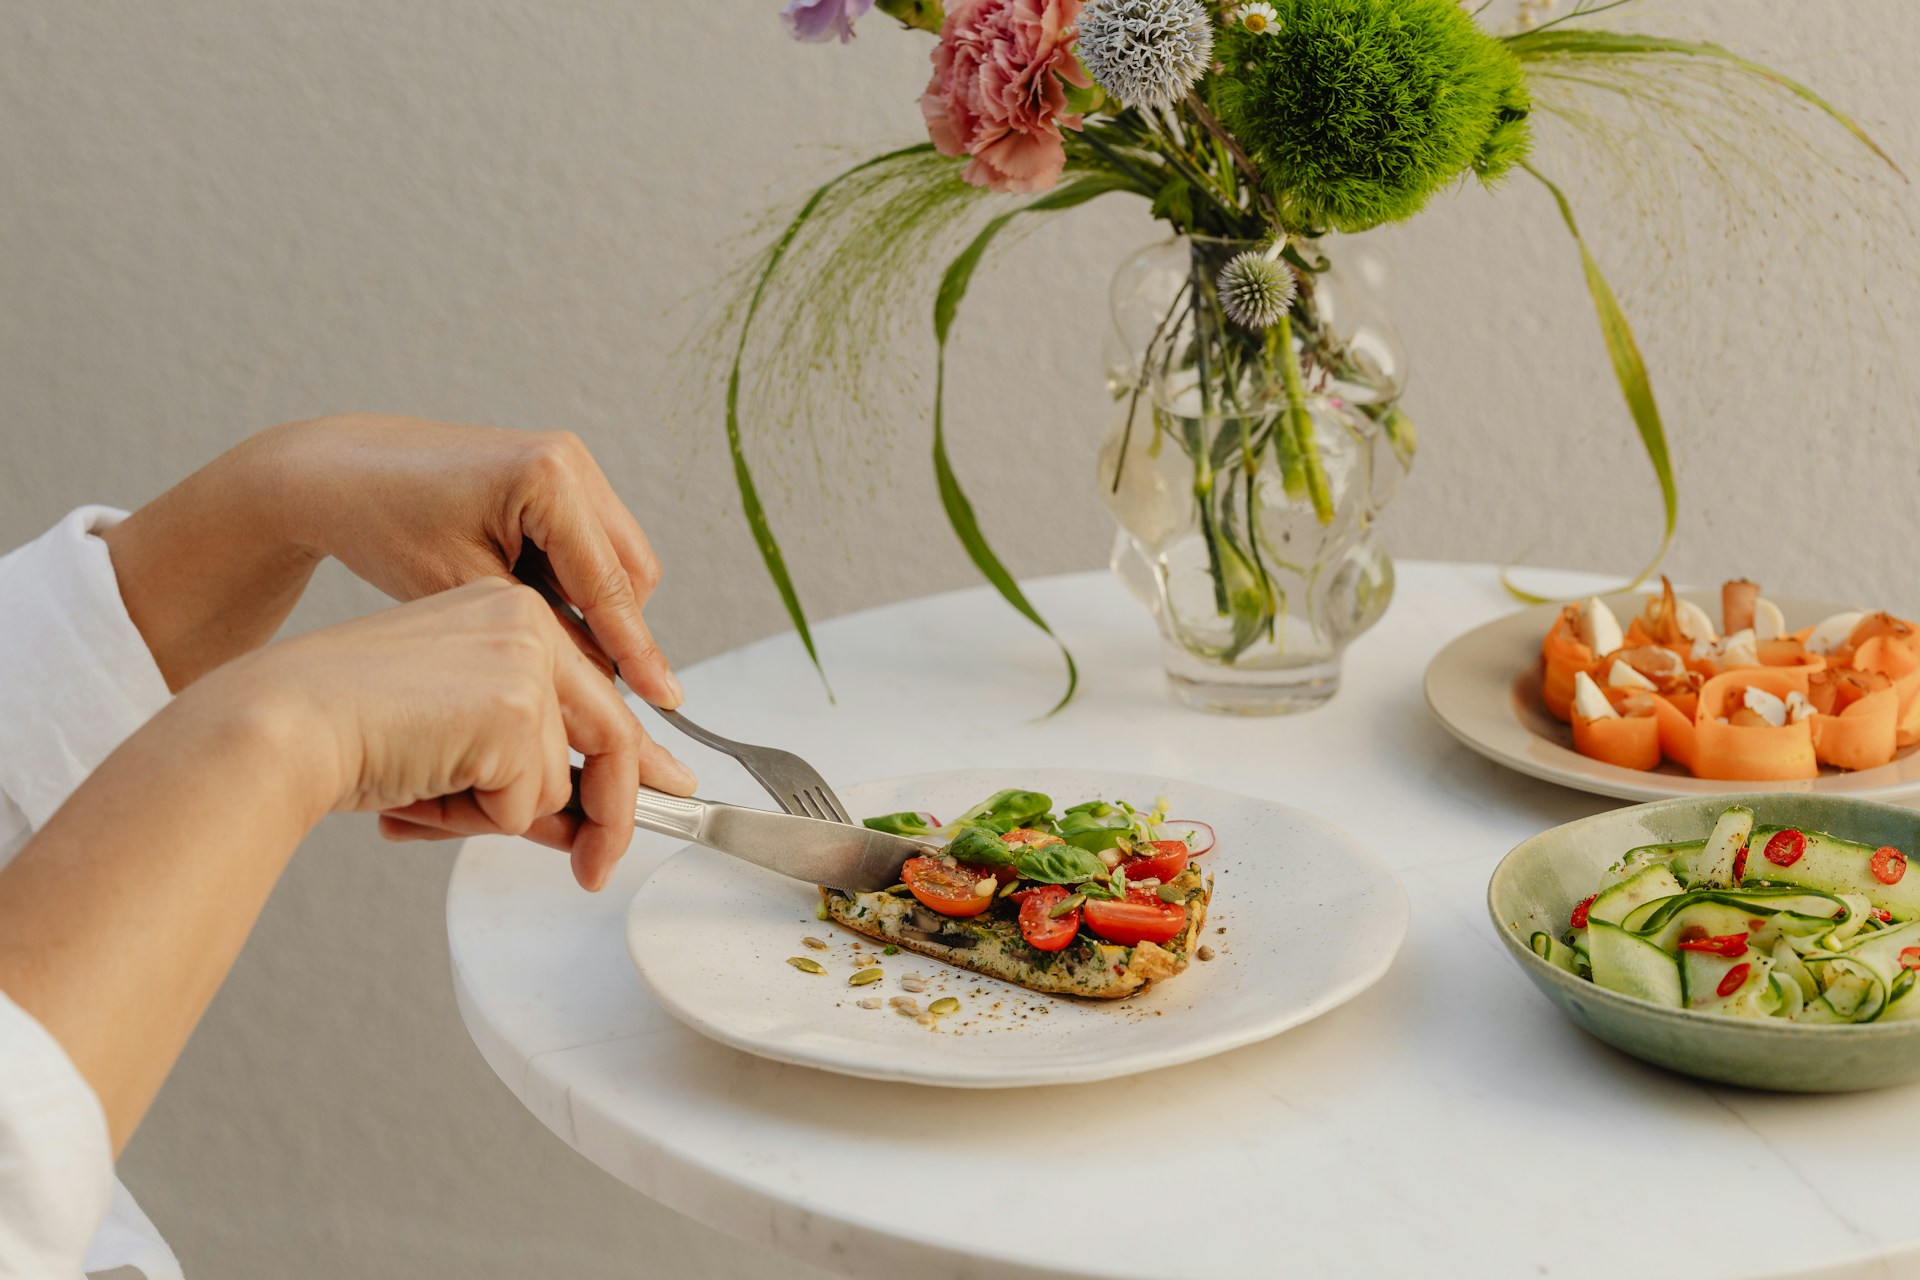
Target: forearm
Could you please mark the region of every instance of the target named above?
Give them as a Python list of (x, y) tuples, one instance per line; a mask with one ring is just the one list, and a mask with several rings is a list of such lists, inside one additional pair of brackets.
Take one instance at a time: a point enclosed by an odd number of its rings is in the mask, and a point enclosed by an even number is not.
[(286, 536), (280, 518), (287, 501), (277, 488), (279, 437), (269, 431), (240, 444), (104, 533), (125, 606), (171, 689), (177, 692), (220, 665), (269, 641), (298, 600), (321, 556)]
[(311, 750), (290, 705), (259, 696), (243, 671), (222, 672), (176, 701), (111, 755), (0, 874), (0, 988), (59, 1039), (106, 1110), (116, 1151), (124, 1146), (234, 960), (292, 850), (327, 808), (315, 779), (328, 775), (335, 761), (304, 758)]

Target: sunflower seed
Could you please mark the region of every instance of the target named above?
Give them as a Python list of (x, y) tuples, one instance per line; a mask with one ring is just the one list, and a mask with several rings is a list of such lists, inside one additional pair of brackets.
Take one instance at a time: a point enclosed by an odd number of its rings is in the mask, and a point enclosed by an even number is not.
[(828, 948), (828, 943), (821, 939), (811, 936), (803, 936), (802, 941), (803, 945), (811, 949), (824, 950)]
[(925, 992), (928, 984), (927, 979), (919, 975), (915, 974), (901, 978), (901, 987), (906, 991), (917, 994)]
[(919, 1007), (917, 1001), (907, 996), (898, 996), (890, 999), (888, 1004), (904, 1016), (913, 1017), (919, 1016)]
[(876, 997), (859, 1000), (857, 1003), (860, 1008), (868, 1010), (879, 1010), (883, 1005), (883, 999)]

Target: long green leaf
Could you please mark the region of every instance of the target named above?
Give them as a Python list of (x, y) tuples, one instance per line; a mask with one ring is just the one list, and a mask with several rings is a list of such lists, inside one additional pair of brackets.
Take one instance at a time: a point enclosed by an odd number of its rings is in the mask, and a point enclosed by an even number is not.
[(839, 174), (812, 193), (769, 251), (744, 315), (730, 369), (725, 406), (726, 433), (742, 508), (764, 563), (803, 644), (826, 689), (830, 702), (833, 698), (804, 611), (761, 502), (744, 451), (739, 422), (738, 402), (743, 360), (750, 333), (766, 289), (792, 242), (833, 188), (857, 174), (902, 157), (932, 150), (932, 143), (922, 143), (871, 158)]
[(1740, 56), (1716, 43), (1679, 40), (1661, 36), (1557, 26), (1503, 37), (1510, 50), (1523, 61), (1555, 57), (1654, 57), (1668, 55), (1717, 59), (1781, 88), (1832, 118), (1904, 179), (1905, 173), (1859, 124), (1807, 86), (1767, 66)]
[[(1677, 490), (1664, 428), (1643, 359), (1629, 325), (1609, 285), (1583, 239), (1570, 204), (1558, 186), (1524, 161), (1522, 167), (1550, 191), (1580, 252), (1586, 284), (1594, 302), (1601, 332), (1618, 382), (1660, 486), (1664, 510), (1664, 531), (1658, 550), (1648, 566), (1620, 590), (1631, 590), (1649, 577), (1664, 559), (1673, 538), (1677, 514)], [(1548, 598), (1523, 591), (1511, 582), (1510, 568), (1501, 575), (1508, 592), (1529, 604), (1546, 603)]]
[(978, 569), (1013, 607), (1058, 644), (1068, 670), (1067, 691), (1048, 714), (1057, 712), (1071, 700), (1077, 688), (1077, 666), (1071, 653), (1025, 595), (985, 539), (972, 506), (954, 472), (946, 449), (944, 433), (944, 370), (947, 341), (960, 304), (983, 255), (997, 235), (1019, 214), (1050, 212), (1071, 208), (1108, 192), (1129, 188), (1130, 184), (1117, 174), (1103, 174), (1082, 178), (992, 219), (951, 263), (944, 274), (935, 299), (933, 322), (937, 346), (935, 395), (933, 417), (933, 460), (941, 499), (953, 529)]

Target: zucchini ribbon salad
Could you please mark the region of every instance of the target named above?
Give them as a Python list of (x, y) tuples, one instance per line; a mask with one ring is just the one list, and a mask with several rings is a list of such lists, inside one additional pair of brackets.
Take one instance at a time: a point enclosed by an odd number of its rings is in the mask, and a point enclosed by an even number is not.
[(855, 895), (822, 887), (826, 915), (853, 931), (1039, 992), (1108, 999), (1126, 997), (1185, 969), (1191, 957), (1211, 958), (1200, 942), (1211, 891), (1210, 878), (1192, 861), (1213, 849), (1213, 829), (1204, 822), (1169, 820), (1164, 799), (1147, 812), (1120, 801), (1090, 800), (1054, 814), (1050, 796), (1014, 788), (995, 794), (944, 827), (927, 813), (906, 812), (865, 819), (867, 827), (900, 835), (944, 840), (942, 853), (908, 859), (900, 883), (884, 891)]
[(1538, 931), (1529, 940), (1534, 954), (1604, 988), (1663, 1005), (1730, 1017), (1783, 1019), (1812, 1024), (1862, 1023), (1920, 1017), (1920, 999), (1913, 994), (1920, 965), (1920, 877), (1908, 877), (1906, 854), (1890, 846), (1875, 847), (1816, 832), (1755, 824), (1753, 809), (1735, 805), (1722, 813), (1707, 840), (1637, 847), (1607, 871), (1600, 891), (1574, 907), (1564, 940)]
[(1781, 612), (1748, 580), (1729, 581), (1722, 589), (1722, 633), (1699, 605), (1677, 599), (1666, 580), (1624, 632), (1608, 606), (1596, 597), (1564, 609), (1544, 639), (1542, 699), (1549, 713), (1571, 724), (1574, 748), (1583, 755), (1625, 768), (1650, 771), (1667, 759), (1706, 779), (1768, 781), (1815, 778), (1823, 766), (1852, 771), (1889, 764), (1897, 751), (1920, 742), (1920, 634), (1913, 624), (1884, 612), (1844, 611), (1790, 634)]

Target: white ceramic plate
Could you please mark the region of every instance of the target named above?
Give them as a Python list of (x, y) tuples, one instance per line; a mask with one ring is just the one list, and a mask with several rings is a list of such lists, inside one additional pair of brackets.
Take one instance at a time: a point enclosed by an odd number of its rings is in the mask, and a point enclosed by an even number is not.
[[(690, 846), (665, 861), (636, 895), (627, 915), (628, 953), (657, 1000), (690, 1027), (730, 1046), (767, 1058), (868, 1078), (977, 1089), (1071, 1083), (1123, 1076), (1199, 1059), (1276, 1035), (1354, 998), (1385, 974), (1407, 929), (1408, 899), (1388, 865), (1318, 818), (1280, 804), (1171, 779), (1058, 769), (942, 772), (848, 787), (838, 793), (855, 816), (922, 809), (947, 819), (1004, 787), (1041, 789), (1061, 807), (1097, 797), (1149, 805), (1157, 795), (1170, 796), (1174, 817), (1208, 821), (1218, 834), (1217, 847), (1198, 861), (1215, 877), (1205, 936), (1216, 957), (1125, 1001), (1093, 1001), (1044, 996), (906, 952), (884, 959), (881, 983), (849, 987), (855, 956), (872, 956), (880, 945), (816, 919), (817, 889), (712, 851)], [(925, 1027), (889, 1008), (863, 1010), (859, 999), (903, 995), (900, 979), (913, 973), (931, 979), (920, 1006), (945, 994), (959, 997), (963, 1009)], [(808, 975), (784, 963), (792, 956), (809, 956), (827, 967), (825, 976)], [(806, 949), (805, 935), (829, 941), (828, 950)]]
[[(1572, 748), (1571, 728), (1551, 716), (1540, 701), (1541, 643), (1561, 606), (1550, 604), (1519, 611), (1459, 636), (1436, 655), (1425, 673), (1427, 703), (1443, 725), (1466, 745), (1487, 758), (1525, 774), (1592, 793), (1638, 801), (1721, 794), (1731, 787), (1744, 791), (1798, 791), (1884, 800), (1920, 791), (1920, 747), (1903, 749), (1889, 765), (1855, 772), (1827, 769), (1816, 779), (1774, 783), (1716, 781), (1696, 778), (1670, 761), (1651, 773), (1627, 769), (1584, 757)], [(1852, 607), (1814, 600), (1772, 596), (1793, 631)], [(1644, 607), (1645, 595), (1624, 593), (1603, 597), (1624, 625)], [(1695, 601), (1717, 619), (1720, 607), (1717, 593), (1683, 592), (1680, 597)]]

